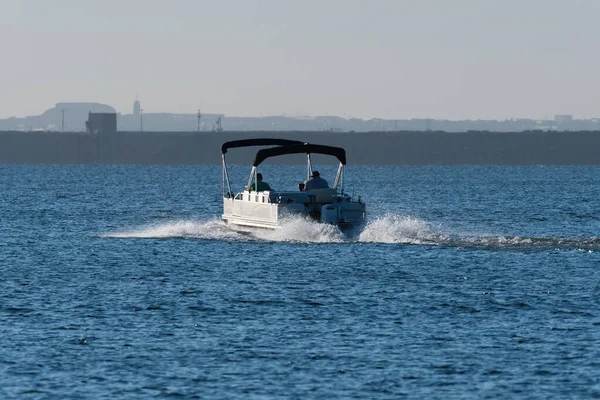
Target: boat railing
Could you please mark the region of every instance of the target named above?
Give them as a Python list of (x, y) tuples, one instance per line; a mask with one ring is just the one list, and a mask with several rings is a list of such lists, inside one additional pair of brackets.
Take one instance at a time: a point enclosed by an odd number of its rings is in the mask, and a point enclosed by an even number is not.
[(321, 203), (319, 204), (340, 202), (343, 195), (333, 188), (322, 188), (320, 189), (314, 189), (303, 191), (250, 191), (246, 190), (235, 195), (234, 199), (262, 203), (277, 203), (281, 204), (296, 203)]

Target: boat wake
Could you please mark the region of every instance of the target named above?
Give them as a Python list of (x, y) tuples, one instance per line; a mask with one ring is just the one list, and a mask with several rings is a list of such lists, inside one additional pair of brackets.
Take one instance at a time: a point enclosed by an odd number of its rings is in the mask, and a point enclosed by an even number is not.
[(145, 239), (152, 238), (193, 238), (209, 240), (234, 240), (244, 236), (240, 233), (230, 229), (222, 222), (216, 219), (209, 221), (197, 221), (193, 220), (185, 221), (175, 221), (164, 223), (147, 225), (133, 230), (126, 230), (107, 233), (100, 236), (107, 238), (141, 238)]
[(600, 251), (600, 238), (596, 237), (586, 238), (567, 238), (545, 237), (488, 236), (474, 237), (450, 238), (444, 245), (458, 248), (473, 249), (482, 249), (532, 251), (567, 250), (572, 250), (593, 252)]
[(295, 217), (285, 220), (280, 228), (275, 230), (230, 226), (217, 219), (207, 221), (187, 220), (148, 225), (132, 230), (124, 230), (100, 235), (106, 238), (155, 238), (159, 239), (174, 238), (189, 238), (207, 240), (242, 242), (278, 242), (301, 243), (372, 243), (440, 246), (462, 249), (533, 251), (545, 250), (563, 250), (600, 251), (600, 237), (582, 238), (531, 237), (480, 235), (457, 235), (444, 231), (441, 226), (434, 226), (425, 220), (409, 216), (385, 215), (368, 222), (361, 231), (350, 235), (339, 230), (336, 226), (322, 224), (300, 217)]
[(387, 215), (369, 222), (360, 234), (358, 242), (385, 243), (399, 243), (421, 245), (432, 245), (463, 249), (531, 251), (566, 250), (593, 251), (600, 251), (600, 237), (581, 238), (535, 237), (502, 236), (484, 235), (459, 235), (444, 231), (441, 226), (433, 226), (425, 220), (411, 217), (401, 217), (394, 215)]
[(319, 243), (340, 243), (347, 240), (344, 234), (335, 226), (316, 223), (300, 217), (287, 219), (279, 229), (273, 230), (236, 226), (229, 226), (217, 219), (206, 221), (177, 221), (148, 225), (137, 229), (120, 231), (103, 234), (102, 237), (110, 238), (191, 238), (209, 240), (254, 241)]
[(333, 243), (342, 243), (348, 241), (344, 234), (334, 225), (323, 224), (315, 222), (303, 217), (289, 217), (283, 220), (280, 228), (276, 230), (266, 230), (258, 228), (251, 231), (254, 237), (264, 240), (278, 242)]
[(389, 214), (382, 217), (369, 221), (360, 233), (358, 237), (358, 242), (385, 243), (426, 244), (438, 244), (446, 239), (445, 235), (438, 232), (442, 229), (433, 229), (427, 221), (412, 217), (403, 217)]

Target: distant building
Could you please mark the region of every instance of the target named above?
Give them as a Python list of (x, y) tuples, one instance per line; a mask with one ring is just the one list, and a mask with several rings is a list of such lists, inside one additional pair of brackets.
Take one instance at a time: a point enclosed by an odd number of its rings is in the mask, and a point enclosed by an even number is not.
[(26, 126), (31, 125), (32, 129), (38, 129), (53, 130), (57, 128), (62, 131), (63, 119), (64, 115), (64, 131), (82, 131), (89, 112), (98, 113), (114, 113), (117, 111), (112, 107), (104, 104), (89, 102), (63, 102), (61, 103), (56, 103), (55, 107), (48, 109), (42, 115), (23, 118)]
[(141, 105), (136, 95), (136, 100), (134, 101), (133, 108), (133, 116), (139, 118), (141, 113)]
[(559, 123), (572, 122), (573, 120), (573, 116), (571, 115), (555, 115), (554, 118), (555, 122)]
[(88, 117), (88, 121), (85, 122), (87, 132), (90, 134), (99, 135), (109, 135), (116, 134), (117, 130), (117, 113), (95, 113), (89, 112)]

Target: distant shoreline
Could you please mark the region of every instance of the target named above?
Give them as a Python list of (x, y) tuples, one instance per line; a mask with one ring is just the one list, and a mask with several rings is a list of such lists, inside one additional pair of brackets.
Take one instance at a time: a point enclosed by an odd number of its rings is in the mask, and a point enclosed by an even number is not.
[[(421, 132), (292, 132), (288, 131), (222, 132), (121, 132), (105, 135), (92, 135), (74, 132), (30, 132), (0, 131), (0, 164), (221, 164), (220, 146), (224, 141), (261, 137), (279, 137), (344, 147), (347, 152), (349, 165), (579, 165), (600, 165), (600, 131), (544, 132), (540, 131), (518, 132)], [(229, 162), (249, 163), (256, 149), (247, 149), (227, 154)], [(286, 163), (302, 163), (303, 159), (294, 156), (276, 161)]]

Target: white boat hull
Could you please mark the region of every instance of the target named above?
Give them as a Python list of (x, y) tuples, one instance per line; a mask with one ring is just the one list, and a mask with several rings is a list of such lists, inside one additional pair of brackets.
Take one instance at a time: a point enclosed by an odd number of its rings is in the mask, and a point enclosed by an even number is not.
[(271, 229), (276, 229), (281, 226), (282, 218), (291, 215), (298, 215), (313, 219), (319, 222), (332, 224), (344, 229), (351, 229), (363, 224), (365, 217), (365, 206), (363, 202), (353, 201), (347, 196), (338, 194), (335, 189), (321, 189), (304, 192), (253, 192), (245, 191), (232, 198), (224, 197), (223, 202), (224, 206), (222, 218), (226, 223), (241, 226)]

